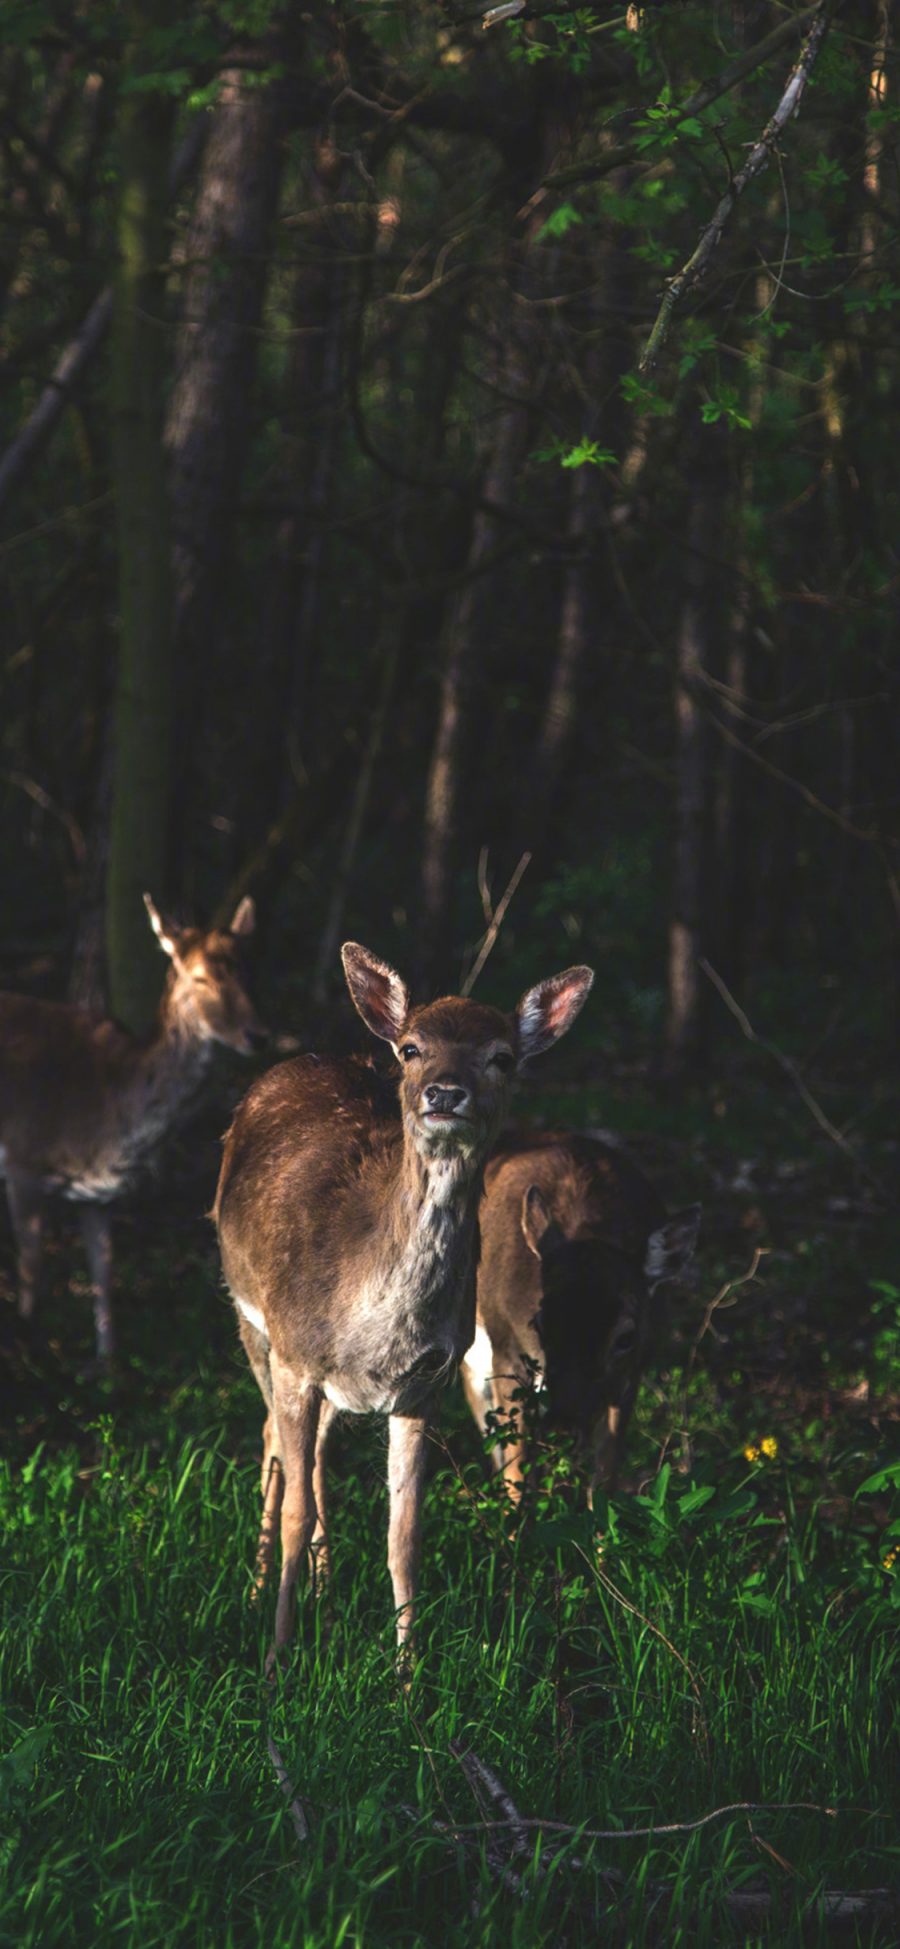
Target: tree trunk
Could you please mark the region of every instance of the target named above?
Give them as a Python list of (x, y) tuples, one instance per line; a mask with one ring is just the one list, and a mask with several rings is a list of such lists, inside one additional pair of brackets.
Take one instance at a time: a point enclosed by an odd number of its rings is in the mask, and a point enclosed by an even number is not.
[(676, 763), (675, 853), (668, 949), (668, 1009), (662, 1071), (669, 1080), (679, 1082), (699, 1067), (704, 1051), (706, 1015), (705, 984), (697, 963), (706, 943), (710, 797), (709, 764), (709, 734), (700, 695), (703, 672), (710, 668), (718, 576), (710, 557), (715, 552), (722, 492), (716, 435), (694, 441), (683, 596), (677, 636), (675, 680)]
[[(499, 537), (495, 515), (482, 506), (475, 514), (466, 566), (467, 578), (451, 607), (444, 642), (444, 660), (436, 729), (426, 789), (422, 862), (422, 891), (417, 975), (421, 993), (430, 992), (435, 979), (444, 979), (452, 944), (452, 902), (468, 717), (481, 644), (478, 626), (483, 601), (482, 570)], [(486, 501), (504, 506), (510, 502), (525, 431), (525, 404), (505, 403), (499, 416), (481, 494)], [(518, 393), (523, 380), (518, 361), (504, 376), (504, 393)]]
[[(123, 93), (120, 114), (119, 258), (115, 282), (111, 377), (112, 464), (119, 554), (120, 638), (114, 716), (114, 765), (107, 900), (107, 947), (112, 1008), (117, 1018), (134, 1033), (144, 1031), (152, 1018), (160, 986), (159, 955), (147, 923), (141, 896), (146, 889), (158, 898), (164, 887), (170, 784), (172, 705), (170, 538), (162, 437), (162, 397), (168, 340), (162, 324), (163, 281), (161, 269), (166, 253), (165, 215), (172, 116), (171, 102), (159, 93), (136, 90)], [(135, 8), (131, 15), (135, 45), (132, 72), (140, 70), (142, 49), (163, 16), (158, 8)]]
[(589, 572), (585, 550), (593, 497), (590, 466), (584, 465), (572, 473), (569, 494), (568, 538), (573, 557), (564, 567), (555, 658), (535, 754), (534, 799), (530, 815), (534, 829), (531, 851), (541, 842), (574, 730), (579, 687), (586, 658), (588, 631), (588, 594)]
[[(187, 823), (196, 772), (196, 742), (205, 686), (212, 678), (234, 543), (234, 521), (251, 427), (250, 405), (258, 351), (258, 331), (269, 270), (268, 239), (277, 204), (283, 164), (284, 94), (277, 82), (260, 86), (258, 73), (243, 65), (226, 70), (205, 151), (196, 202), (185, 246), (186, 265), (175, 374), (166, 427), (173, 517), (175, 614), (174, 639), (179, 725), (174, 794), (176, 844)], [(259, 61), (272, 61), (275, 50), (267, 43)], [(173, 863), (179, 883), (181, 865)]]

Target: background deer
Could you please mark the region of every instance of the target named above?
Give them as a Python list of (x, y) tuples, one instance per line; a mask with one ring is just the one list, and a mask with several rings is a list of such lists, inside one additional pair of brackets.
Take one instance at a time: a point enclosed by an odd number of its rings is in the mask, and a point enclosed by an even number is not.
[[(700, 1219), (698, 1204), (667, 1218), (659, 1197), (637, 1167), (621, 1153), (593, 1137), (571, 1134), (534, 1135), (504, 1142), (487, 1164), (480, 1216), (481, 1253), (478, 1271), (476, 1335), (461, 1368), (467, 1399), (483, 1433), (488, 1412), (522, 1417), (516, 1391), (541, 1384), (550, 1424), (575, 1433), (593, 1487), (613, 1488), (645, 1357), (659, 1332), (659, 1309), (653, 1300), (661, 1281), (681, 1277), (693, 1255)], [(525, 1446), (520, 1438), (495, 1447), (492, 1455), (514, 1496), (520, 1492)]]
[(404, 982), (390, 967), (354, 943), (341, 951), (352, 1000), (372, 1034), (390, 1043), (400, 1063), (399, 1089), (357, 1059), (334, 1061), (307, 1056), (276, 1066), (257, 1082), (239, 1107), (226, 1143), (215, 1208), (225, 1277), (237, 1307), (240, 1334), (268, 1409), (264, 1440), (260, 1576), (265, 1574), (280, 1508), (282, 1560), (275, 1629), (276, 1651), (292, 1634), (296, 1580), (307, 1548), (326, 1542), (325, 1447), (329, 1427), (339, 1411), (389, 1416), (389, 1565), (401, 1647), (411, 1631), (416, 1590), (427, 1415), (434, 1391), (449, 1376), (473, 1337), (480, 1171), (506, 1107), (511, 1081), (520, 1062), (555, 1043), (576, 1017), (594, 980), (591, 969), (576, 967), (528, 991), (512, 1016), (472, 1001), (449, 997), (413, 1009)]
[(110, 1204), (123, 1194), (139, 1170), (152, 1161), (176, 1119), (198, 1087), (216, 1042), (249, 1054), (268, 1039), (246, 991), (240, 965), (240, 944), (256, 925), (252, 900), (242, 899), (229, 930), (178, 930), (163, 923), (148, 894), (144, 896), (151, 924), (171, 964), (152, 1031), (145, 1040), (138, 1040), (109, 1020), (95, 1018), (73, 1006), (12, 994), (0, 994), (0, 1160), (18, 1252), (19, 1310), (26, 1319), (33, 1314), (41, 1265), (46, 1206), (54, 1194), (77, 1205), (92, 1283), (98, 1359), (107, 1363), (112, 1353)]

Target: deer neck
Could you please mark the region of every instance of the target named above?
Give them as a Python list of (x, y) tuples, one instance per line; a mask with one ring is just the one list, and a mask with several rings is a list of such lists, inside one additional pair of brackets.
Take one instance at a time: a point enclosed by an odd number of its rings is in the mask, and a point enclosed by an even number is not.
[(152, 1151), (198, 1089), (212, 1058), (212, 1041), (204, 1031), (195, 1011), (180, 993), (177, 980), (168, 982), (159, 1006), (155, 1027), (148, 1041), (137, 1047), (131, 1069), (127, 1094), (130, 1162), (135, 1163)]
[(470, 1275), (477, 1211), (481, 1159), (475, 1154), (425, 1154), (416, 1147), (406, 1129), (402, 1164), (389, 1208), (383, 1273), (393, 1303), (409, 1317), (426, 1317), (434, 1310), (441, 1312)]

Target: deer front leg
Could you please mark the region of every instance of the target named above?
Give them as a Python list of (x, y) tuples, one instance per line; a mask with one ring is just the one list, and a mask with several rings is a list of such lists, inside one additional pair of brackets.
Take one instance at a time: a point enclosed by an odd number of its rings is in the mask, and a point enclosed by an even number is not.
[(19, 1292), (19, 1312), (22, 1318), (30, 1320), (34, 1311), (43, 1256), (44, 1224), (46, 1199), (40, 1186), (26, 1176), (7, 1176), (7, 1198), (17, 1249)]
[(276, 1610), (274, 1648), (276, 1652), (289, 1642), (294, 1624), (296, 1583), (305, 1554), (311, 1542), (316, 1520), (313, 1481), (316, 1435), (322, 1396), (311, 1383), (298, 1381), (278, 1365), (273, 1354), (271, 1361), (273, 1404), (284, 1476), (281, 1510), (281, 1572)]
[(331, 1566), (328, 1530), (326, 1457), (329, 1435), (339, 1411), (327, 1398), (322, 1403), (319, 1417), (315, 1449), (313, 1490), (316, 1509), (316, 1521), (310, 1547), (315, 1588), (324, 1588), (330, 1580)]
[(390, 1415), (389, 1420), (389, 1455), (388, 1459), (389, 1509), (388, 1562), (397, 1617), (397, 1642), (401, 1654), (412, 1650), (421, 1538), (421, 1510), (425, 1465), (426, 1422), (424, 1418)]
[(112, 1248), (110, 1215), (107, 1207), (100, 1204), (83, 1204), (79, 1210), (79, 1218), (91, 1280), (96, 1338), (97, 1360), (101, 1367), (108, 1367), (114, 1351), (114, 1332), (111, 1307)]

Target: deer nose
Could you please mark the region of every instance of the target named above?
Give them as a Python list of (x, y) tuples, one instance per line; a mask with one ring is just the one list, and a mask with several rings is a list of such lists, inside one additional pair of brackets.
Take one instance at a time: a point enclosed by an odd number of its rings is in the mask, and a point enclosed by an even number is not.
[(261, 1026), (247, 1029), (247, 1036), (252, 1050), (261, 1051), (267, 1047), (269, 1040), (269, 1031)]
[(468, 1091), (461, 1086), (442, 1083), (426, 1085), (423, 1094), (428, 1110), (432, 1112), (442, 1112), (452, 1114), (467, 1100)]

